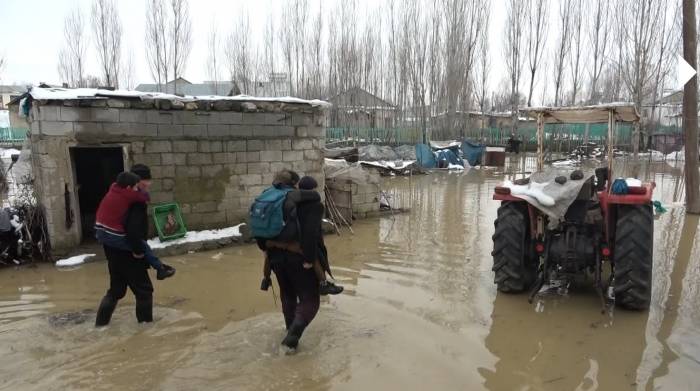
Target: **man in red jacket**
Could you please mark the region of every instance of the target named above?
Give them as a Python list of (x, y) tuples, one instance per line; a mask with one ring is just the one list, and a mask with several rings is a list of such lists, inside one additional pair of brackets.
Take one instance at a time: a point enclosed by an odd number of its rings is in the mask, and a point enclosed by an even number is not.
[[(105, 244), (103, 246), (107, 260), (110, 279), (110, 287), (100, 303), (96, 318), (95, 326), (106, 326), (109, 322), (119, 300), (126, 295), (127, 286), (133, 293), (136, 300), (136, 316), (138, 322), (152, 322), (152, 302), (153, 286), (147, 271), (149, 266), (143, 258), (146, 251), (146, 240), (148, 232), (147, 206), (145, 202), (133, 202), (128, 208), (123, 225), (126, 240), (130, 250), (119, 249)], [(139, 177), (138, 187), (140, 191), (147, 193), (150, 186), (150, 170), (145, 165), (135, 165), (131, 171)]]

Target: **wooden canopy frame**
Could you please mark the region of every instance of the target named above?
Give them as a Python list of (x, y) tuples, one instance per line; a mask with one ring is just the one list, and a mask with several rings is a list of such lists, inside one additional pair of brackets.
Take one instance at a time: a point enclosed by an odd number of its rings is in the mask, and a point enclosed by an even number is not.
[(612, 103), (607, 104), (588, 106), (558, 107), (530, 107), (520, 110), (527, 115), (537, 120), (537, 137), (538, 147), (537, 151), (538, 155), (537, 170), (542, 171), (544, 164), (544, 125), (555, 123), (563, 124), (570, 123), (582, 123), (586, 124), (597, 123), (608, 123), (608, 170), (612, 176), (613, 142), (616, 129), (616, 122), (631, 122), (636, 124), (640, 121), (640, 117), (635, 107), (632, 103)]

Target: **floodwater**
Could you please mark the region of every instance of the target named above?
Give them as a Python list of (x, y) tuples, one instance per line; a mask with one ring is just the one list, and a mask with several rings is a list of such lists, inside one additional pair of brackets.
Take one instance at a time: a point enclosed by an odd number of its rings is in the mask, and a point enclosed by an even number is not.
[[(94, 329), (94, 311), (107, 286), (106, 264), (98, 261), (66, 272), (49, 265), (0, 270), (0, 390), (196, 390), (430, 390), (697, 390), (700, 370), (700, 249), (692, 244), (698, 240), (698, 217), (686, 216), (681, 206), (683, 187), (680, 170), (664, 163), (638, 166), (639, 176), (657, 181), (656, 197), (670, 209), (655, 220), (653, 298), (649, 312), (616, 311), (601, 315), (599, 297), (588, 287), (573, 288), (567, 297), (550, 297), (529, 305), (524, 295), (497, 294), (491, 270), (491, 237), (498, 204), (490, 199), (493, 188), (502, 179), (531, 168), (535, 161), (511, 158), (506, 170), (472, 170), (384, 180), (384, 185), (397, 205), (412, 208), (410, 213), (356, 222), (353, 236), (347, 232), (327, 239), (336, 279), (347, 288), (343, 295), (322, 298), (322, 308), (302, 339), (297, 355), (285, 356), (278, 345), (284, 335), (282, 316), (271, 293), (259, 291), (261, 255), (254, 245), (175, 257), (166, 260), (179, 269), (176, 277), (156, 284), (154, 324), (136, 325), (131, 294), (119, 306), (109, 328)], [(620, 161), (617, 170), (632, 169)]]

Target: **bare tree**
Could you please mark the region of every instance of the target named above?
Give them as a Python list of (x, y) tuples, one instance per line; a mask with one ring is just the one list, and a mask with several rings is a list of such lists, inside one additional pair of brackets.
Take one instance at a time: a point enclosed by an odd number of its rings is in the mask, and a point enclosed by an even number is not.
[(527, 12), (528, 27), (527, 36), (527, 55), (530, 74), (530, 81), (527, 104), (528, 106), (532, 106), (532, 99), (538, 66), (540, 65), (545, 46), (548, 27), (549, 13), (549, 0), (531, 0)]
[[(188, 0), (171, 0), (171, 6), (172, 16), (169, 39), (171, 44), (173, 81), (181, 77), (187, 65), (187, 61), (191, 50), (191, 21), (189, 15)], [(177, 93), (177, 84), (175, 81), (174, 86), (174, 93)]]
[(247, 11), (239, 16), (238, 21), (234, 27), (234, 29), (229, 35), (226, 42), (225, 54), (231, 80), (237, 83), (243, 94), (251, 94), (253, 89), (253, 82), (251, 75), (253, 68), (253, 51), (250, 38), (250, 32), (249, 17)]
[(212, 21), (212, 25), (209, 34), (207, 43), (208, 49), (208, 54), (206, 66), (207, 75), (212, 82), (212, 94), (218, 94), (218, 83), (220, 80), (220, 64), (219, 60), (220, 42), (218, 28), (216, 21)]
[(524, 57), (523, 48), (524, 27), (526, 19), (526, 3), (518, 0), (510, 0), (507, 4), (507, 16), (504, 34), (504, 53), (506, 68), (509, 74), (511, 98), (512, 132), (517, 132), (519, 112), (518, 114), (519, 98), (520, 94), (519, 89)]
[[(664, 13), (668, 5), (668, 0), (629, 0), (618, 2), (617, 13), (621, 19), (618, 23), (621, 35), (624, 39), (620, 58), (619, 67), (630, 97), (639, 112), (642, 112), (642, 103), (650, 97), (659, 69), (657, 65), (658, 56), (664, 57), (668, 52), (661, 49), (665, 42), (658, 33), (665, 28), (667, 21)], [(635, 159), (639, 150), (642, 130), (639, 123), (635, 128), (632, 141), (632, 145)]]
[(571, 18), (572, 25), (571, 26), (571, 36), (569, 56), (572, 85), (572, 92), (570, 104), (575, 105), (579, 91), (581, 87), (582, 77), (582, 71), (583, 67), (581, 61), (583, 47), (582, 42), (582, 29), (583, 7), (583, 0), (576, 0), (571, 2), (573, 3)]
[[(489, 90), (490, 59), (489, 56), (489, 40), (488, 28), (484, 28), (479, 38), (478, 55), (478, 61), (476, 61), (476, 67), (473, 78), (474, 78), (474, 95), (481, 114), (481, 120), (480, 129), (482, 129), (482, 140), (483, 138), (483, 131), (486, 127), (486, 114)], [(487, 10), (484, 16), (485, 18), (485, 25), (488, 26), (488, 22), (490, 18), (490, 12)]]
[(264, 35), (264, 60), (266, 75), (270, 80), (272, 94), (276, 96), (278, 94), (276, 81), (271, 79), (275, 73), (276, 68), (275, 57), (276, 48), (274, 15), (270, 13), (267, 18)]
[(85, 58), (87, 46), (87, 39), (84, 33), (84, 20), (80, 9), (75, 9), (64, 19), (64, 45), (59, 52), (59, 74), (63, 81), (73, 87), (85, 87), (84, 66), (85, 68)]
[(555, 49), (553, 58), (554, 74), (554, 85), (555, 89), (554, 96), (554, 106), (559, 106), (561, 102), (565, 70), (566, 70), (566, 60), (570, 49), (569, 45), (571, 40), (571, 28), (572, 2), (568, 1), (562, 1), (559, 5), (559, 37)]
[(119, 88), (119, 77), (121, 70), (121, 50), (122, 28), (120, 19), (113, 0), (93, 0), (91, 19), (96, 48), (98, 53), (98, 60), (101, 70), (103, 82), (108, 86)]
[(404, 55), (404, 60), (400, 62), (409, 78), (411, 93), (411, 103), (419, 111), (420, 125), (423, 136), (423, 143), (427, 143), (428, 139), (427, 117), (428, 118), (426, 99), (427, 89), (425, 76), (427, 71), (429, 53), (427, 51), (428, 46), (424, 38), (427, 33), (428, 18), (423, 13), (422, 7), (414, 2), (410, 2), (405, 5), (402, 16), (401, 24), (403, 28), (401, 32), (402, 36), (401, 39), (405, 50)]
[(598, 83), (605, 65), (609, 47), (608, 43), (610, 34), (611, 18), (610, 14), (611, 10), (610, 4), (608, 0), (595, 0), (594, 6), (594, 11), (590, 13), (591, 17), (590, 23), (589, 40), (592, 63), (592, 67), (590, 75), (590, 88), (589, 103), (593, 104), (600, 101), (601, 95), (598, 89)]
[[(690, 79), (684, 88), (683, 109), (683, 125), (685, 132), (685, 164), (686, 186), (686, 213), (700, 214), (700, 179), (698, 171), (698, 120), (697, 105), (698, 87), (697, 74)], [(685, 61), (693, 68), (697, 68), (697, 34), (695, 4), (695, 0), (683, 0), (683, 53)]]
[(152, 76), (158, 85), (158, 89), (162, 92), (163, 86), (167, 83), (171, 61), (168, 42), (166, 38), (168, 19), (163, 0), (148, 0), (146, 11), (146, 56), (149, 68)]
[(127, 49), (127, 57), (124, 66), (122, 87), (124, 87), (128, 90), (133, 90), (136, 86), (136, 78), (133, 59), (133, 51)]

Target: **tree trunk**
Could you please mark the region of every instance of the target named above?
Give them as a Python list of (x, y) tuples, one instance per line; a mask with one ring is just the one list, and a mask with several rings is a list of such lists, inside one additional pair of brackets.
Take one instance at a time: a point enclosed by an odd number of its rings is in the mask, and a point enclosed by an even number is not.
[[(683, 108), (683, 125), (685, 132), (685, 164), (686, 186), (686, 213), (700, 214), (700, 174), (698, 170), (698, 125), (697, 102), (698, 86), (696, 73), (684, 87)], [(694, 69), (696, 69), (697, 61), (696, 23), (695, 8), (695, 0), (683, 0), (683, 52), (685, 61)]]

